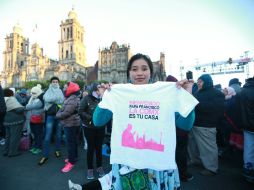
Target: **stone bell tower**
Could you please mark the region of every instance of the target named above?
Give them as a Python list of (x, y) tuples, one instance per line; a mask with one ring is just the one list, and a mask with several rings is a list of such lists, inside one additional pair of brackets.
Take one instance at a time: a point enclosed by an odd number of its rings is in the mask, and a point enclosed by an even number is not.
[(84, 35), (85, 31), (83, 26), (81, 26), (77, 18), (77, 13), (76, 13), (73, 8), (69, 13), (68, 15), (68, 19), (64, 21), (62, 21), (60, 26), (61, 28), (61, 38), (59, 42), (59, 63), (62, 64), (66, 64), (70, 65), (75, 63), (85, 67), (87, 66), (85, 46), (84, 45)]
[(2, 74), (5, 81), (6, 85), (13, 85), (18, 86), (22, 84), (18, 84), (25, 78), (25, 71), (26, 59), (29, 54), (29, 39), (24, 37), (23, 34), (22, 29), (19, 24), (18, 24), (13, 27), (13, 33), (10, 34), (6, 36), (5, 41), (6, 42), (5, 49), (3, 53), (4, 63), (3, 74)]

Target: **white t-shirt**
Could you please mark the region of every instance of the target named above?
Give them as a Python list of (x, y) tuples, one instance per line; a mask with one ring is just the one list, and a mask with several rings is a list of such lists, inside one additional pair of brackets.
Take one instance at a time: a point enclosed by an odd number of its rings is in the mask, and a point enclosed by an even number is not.
[(113, 123), (111, 139), (111, 149), (110, 164), (123, 164), (134, 168), (141, 169), (147, 168), (157, 170), (176, 169), (175, 158), (176, 135), (175, 128), (175, 112), (179, 112), (182, 116), (186, 117), (191, 112), (198, 102), (193, 96), (183, 89), (177, 89), (175, 83), (171, 82), (155, 82), (157, 83), (144, 85), (122, 84), (113, 85), (111, 91), (106, 91), (103, 96), (102, 100), (99, 104), (99, 108), (110, 109), (113, 113)]

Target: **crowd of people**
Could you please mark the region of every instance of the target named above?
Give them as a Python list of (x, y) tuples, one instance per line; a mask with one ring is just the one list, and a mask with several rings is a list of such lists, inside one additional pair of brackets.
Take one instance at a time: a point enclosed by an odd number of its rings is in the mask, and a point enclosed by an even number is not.
[[(59, 78), (55, 76), (51, 78), (49, 87), (44, 90), (39, 84), (28, 90), (22, 89), (17, 92), (10, 88), (0, 89), (0, 120), (1, 144), (5, 146), (3, 156), (12, 157), (21, 155), (19, 148), (22, 134), (26, 131), (33, 142), (29, 152), (42, 155), (38, 162), (39, 166), (46, 165), (49, 159), (52, 137), (55, 133), (55, 145), (54, 154), (57, 158), (61, 157), (61, 144), (63, 137), (66, 144), (68, 156), (61, 171), (65, 173), (71, 171), (78, 160), (78, 132), (82, 130), (87, 146), (86, 156), (87, 170), (87, 179), (91, 182), (84, 184), (76, 184), (69, 180), (69, 189), (74, 190), (106, 190), (115, 189), (119, 190), (132, 189), (172, 190), (181, 188), (180, 182), (190, 182), (194, 177), (188, 170), (188, 166), (193, 164), (202, 166), (201, 175), (208, 176), (216, 176), (219, 170), (218, 158), (228, 149), (236, 149), (243, 152), (243, 175), (247, 181), (254, 182), (254, 77), (247, 79), (242, 88), (238, 78), (230, 79), (228, 87), (221, 89), (219, 85), (214, 85), (211, 75), (205, 73), (199, 77), (196, 83), (191, 79), (187, 79), (179, 81), (173, 76), (169, 75), (164, 82), (152, 82), (153, 66), (149, 57), (142, 54), (135, 54), (129, 61), (127, 69), (128, 84), (109, 84), (94, 82), (82, 90), (75, 82), (68, 82), (61, 90)], [(110, 162), (112, 169), (109, 173), (105, 173), (102, 164), (102, 148), (105, 134), (106, 126), (110, 126), (111, 136), (109, 146), (111, 152), (110, 157)], [(96, 157), (96, 166), (93, 165), (94, 153)], [(95, 179), (94, 171), (98, 173), (99, 178)], [(150, 158), (144, 161), (144, 157)]]

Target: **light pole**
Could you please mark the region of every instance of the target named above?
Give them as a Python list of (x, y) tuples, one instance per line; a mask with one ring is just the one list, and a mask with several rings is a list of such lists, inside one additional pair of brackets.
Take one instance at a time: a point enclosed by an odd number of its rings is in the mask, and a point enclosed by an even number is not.
[(244, 51), (245, 57), (245, 58), (247, 61), (246, 67), (245, 65), (247, 80), (249, 77), (249, 64), (248, 55), (249, 51), (247, 50), (248, 51)]
[(182, 60), (180, 60), (180, 77), (182, 81), (183, 79), (184, 73), (183, 75), (184, 66), (182, 66)]
[(200, 59), (196, 58), (195, 59), (196, 68), (195, 66), (196, 70), (197, 73), (196, 73), (198, 77), (200, 73), (200, 69), (201, 69), (199, 65), (199, 60)]
[(248, 58), (249, 50), (245, 51), (244, 50), (245, 58)]

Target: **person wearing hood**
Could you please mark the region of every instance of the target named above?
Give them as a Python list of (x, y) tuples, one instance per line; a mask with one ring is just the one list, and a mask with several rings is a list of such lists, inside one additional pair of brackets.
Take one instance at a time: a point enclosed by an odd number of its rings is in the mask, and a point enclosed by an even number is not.
[(98, 88), (100, 87), (99, 83), (94, 82), (89, 86), (88, 91), (88, 95), (83, 97), (80, 104), (79, 110), (79, 114), (81, 118), (84, 131), (87, 142), (88, 147), (87, 154), (87, 164), (88, 168), (87, 175), (87, 179), (94, 179), (94, 170), (93, 163), (94, 151), (96, 154), (96, 159), (97, 173), (98, 171), (100, 177), (104, 176), (104, 171), (102, 165), (102, 146), (105, 133), (105, 129), (104, 127), (100, 128), (96, 128), (93, 123), (92, 118), (94, 111), (101, 99), (100, 93)]
[(240, 93), (239, 92), (240, 100), (241, 114), (242, 118), (244, 134), (244, 154), (243, 159), (244, 157), (243, 175), (246, 179), (248, 181), (253, 183), (254, 181), (254, 77), (246, 80), (246, 82), (243, 87)]
[(11, 157), (20, 155), (20, 152), (18, 152), (19, 143), (20, 143), (23, 126), (23, 124), (25, 120), (24, 113), (24, 109), (25, 109), (17, 100), (14, 96), (14, 95), (13, 91), (9, 89), (5, 89), (4, 92), (6, 107), (7, 107), (6, 114), (4, 118), (4, 122), (3, 123), (6, 129), (6, 141), (5, 145), (4, 154), (2, 155)]
[(229, 85), (228, 86), (234, 89), (236, 93), (239, 93), (241, 90), (241, 84), (242, 84), (239, 80), (238, 78), (234, 78), (229, 81)]
[(28, 103), (26, 106), (26, 110), (28, 110), (29, 111), (30, 121), (29, 120), (30, 124), (31, 132), (33, 133), (34, 137), (34, 143), (30, 151), (31, 152), (34, 154), (39, 154), (42, 150), (43, 133), (44, 119), (44, 112), (43, 105), (44, 107), (43, 100), (43, 92), (40, 84), (38, 84), (32, 88), (31, 91), (31, 98), (30, 98)]
[(64, 96), (59, 84), (60, 81), (59, 78), (54, 76), (50, 79), (51, 83), (48, 89), (43, 96), (44, 104), (44, 110), (46, 114), (46, 128), (43, 146), (43, 157), (39, 160), (38, 164), (41, 165), (45, 164), (48, 159), (50, 150), (50, 143), (53, 130), (53, 127), (56, 127), (56, 138), (55, 155), (58, 159), (61, 156), (60, 151), (61, 140), (62, 132), (62, 127), (57, 118), (55, 117), (57, 112), (63, 103), (64, 101)]
[(199, 103), (195, 109), (196, 116), (193, 128), (189, 135), (189, 148), (188, 146), (191, 164), (192, 163), (196, 164), (201, 162), (205, 169), (200, 172), (203, 175), (211, 176), (216, 174), (218, 170), (218, 148), (216, 142), (216, 128), (220, 117), (223, 117), (224, 103), (224, 94), (218, 90), (213, 87), (213, 80), (209, 74), (204, 74), (198, 78), (198, 90), (195, 96)]
[(65, 96), (66, 98), (63, 105), (59, 110), (56, 115), (56, 119), (58, 119), (63, 127), (64, 128), (64, 132), (66, 137), (68, 154), (68, 159), (65, 160), (65, 165), (62, 169), (61, 171), (65, 173), (70, 171), (74, 166), (77, 160), (77, 151), (78, 153), (77, 146), (77, 131), (80, 125), (80, 118), (78, 114), (78, 110), (80, 103), (80, 88), (77, 84), (73, 82), (69, 82), (66, 87)]
[(4, 98), (3, 90), (1, 84), (0, 85), (0, 140), (1, 138), (0, 143), (2, 146), (5, 142), (5, 129), (3, 125), (4, 115), (5, 117), (6, 111), (6, 106)]
[(28, 102), (30, 98), (31, 97), (27, 94), (27, 90), (25, 89), (21, 89), (18, 93), (17, 92), (15, 96), (18, 101), (22, 106), (26, 106), (26, 105)]

